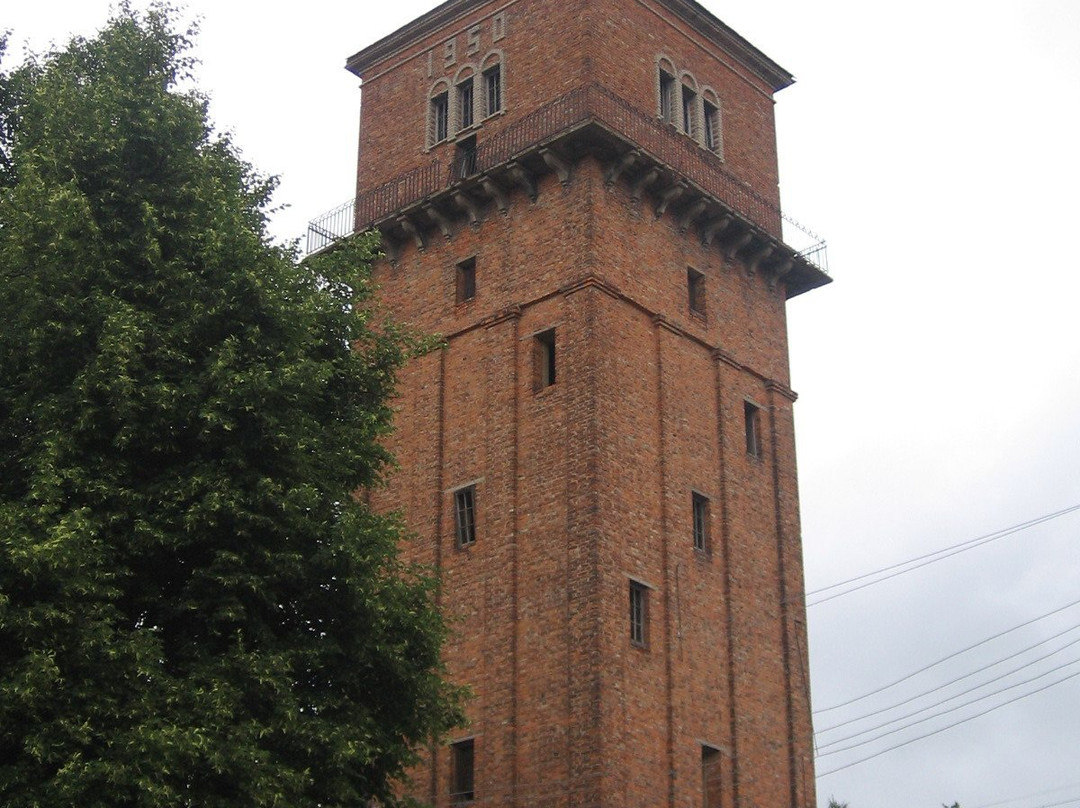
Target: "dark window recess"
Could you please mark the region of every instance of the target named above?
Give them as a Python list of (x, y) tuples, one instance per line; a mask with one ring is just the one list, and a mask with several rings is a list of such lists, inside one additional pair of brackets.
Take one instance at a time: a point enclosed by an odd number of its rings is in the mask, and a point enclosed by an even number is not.
[(690, 311), (696, 314), (705, 315), (706, 311), (705, 281), (705, 277), (702, 273), (688, 267), (687, 274), (688, 302)]
[(701, 758), (702, 786), (703, 799), (701, 804), (706, 808), (720, 808), (722, 791), (722, 754), (720, 750), (703, 744)]
[(448, 93), (442, 93), (431, 99), (431, 128), (432, 142), (437, 143), (447, 139), (449, 132), (449, 98)]
[(675, 123), (675, 96), (676, 82), (674, 77), (660, 69), (659, 78), (660, 100), (660, 112), (662, 119), (670, 123)]
[(458, 805), (464, 803), (471, 802), (475, 799), (474, 782), (474, 741), (471, 739), (452, 743), (452, 779), (450, 793), (453, 804)]
[(721, 123), (720, 118), (720, 112), (718, 108), (706, 101), (703, 106), (704, 108), (704, 139), (706, 147), (712, 151), (718, 153), (722, 152), (722, 142), (720, 128)]
[(749, 455), (757, 458), (761, 458), (760, 408), (749, 402), (744, 402), (745, 428), (746, 450)]
[(632, 580), (629, 585), (629, 630), (631, 644), (641, 647), (646, 647), (648, 642), (648, 587)]
[(459, 115), (459, 129), (465, 129), (471, 127), (474, 123), (474, 90), (473, 77), (469, 78), (457, 86), (457, 95)]
[(456, 179), (461, 179), (469, 177), (476, 173), (476, 154), (477, 146), (475, 134), (458, 141), (455, 156), (455, 169)]
[(469, 546), (475, 542), (476, 538), (475, 509), (475, 486), (470, 486), (458, 490), (454, 494), (454, 508), (456, 539), (459, 547)]
[(694, 550), (705, 551), (710, 550), (709, 543), (709, 498), (695, 492), (692, 496), (693, 542)]
[(476, 258), (472, 257), (458, 264), (456, 270), (456, 302), (460, 304), (472, 300), (476, 294)]
[(490, 116), (502, 110), (502, 84), (501, 63), (484, 71), (483, 76), (485, 99), (485, 115)]
[(695, 135), (695, 110), (697, 94), (687, 86), (682, 85), (682, 123), (683, 131), (692, 137)]
[(536, 335), (534, 342), (534, 389), (538, 391), (554, 385), (556, 381), (556, 349), (555, 330), (551, 329)]

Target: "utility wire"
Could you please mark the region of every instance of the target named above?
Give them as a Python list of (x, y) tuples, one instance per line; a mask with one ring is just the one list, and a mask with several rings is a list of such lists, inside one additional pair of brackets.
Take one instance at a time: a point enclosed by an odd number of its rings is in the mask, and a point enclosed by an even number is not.
[(861, 581), (866, 581), (859, 585), (807, 603), (807, 607), (818, 605), (945, 559), (1068, 514), (1080, 509), (1080, 503), (1056, 512), (1040, 516), (1022, 523), (998, 530), (970, 540), (876, 570), (824, 587), (806, 593), (807, 598)]
[[(946, 726), (917, 737), (909, 739), (868, 756), (819, 774), (818, 777), (824, 777), (855, 766), (915, 742), (935, 735), (984, 715), (1007, 705), (1031, 696), (1074, 678), (1080, 675), (1080, 671), (1030, 692), (1019, 696), (983, 711), (967, 717)], [(1051, 806), (1042, 806), (1039, 808), (1051, 808)]]
[[(1034, 793), (976, 806), (973, 808), (998, 808), (1007, 804), (1017, 802), (1028, 800), (1039, 797), (1043, 797), (1080, 786), (1080, 781), (1079, 781)], [(1077, 801), (1080, 797), (1072, 798), (1067, 801)]]
[(1035, 808), (1060, 808), (1061, 806), (1072, 805), (1080, 802), (1080, 796), (1072, 798), (1063, 801), (1035, 806)]
[(1077, 600), (984, 639), (976, 643), (946, 656), (900, 678), (859, 696), (840, 703), (813, 711), (815, 716), (820, 714), (841, 708), (865, 699), (882, 692), (906, 681), (945, 662), (1015, 631), (1059, 613), (1080, 604), (1080, 600)]
[[(972, 676), (976, 675), (1032, 650), (1037, 647), (1078, 629), (1080, 625), (1069, 628), (1035, 644), (945, 683), (894, 704), (816, 731), (820, 733), (830, 732), (845, 726), (865, 720), (876, 715), (888, 712), (916, 700), (923, 698)], [(983, 683), (949, 697), (943, 701), (911, 713), (908, 717), (978, 689), (1006, 677), (1057, 654), (1066, 649), (1080, 642), (1080, 637), (1046, 654)], [(884, 724), (886, 725), (900, 719), (894, 719)]]
[[(1080, 663), (1080, 657), (1052, 668), (1031, 678), (1010, 685), (922, 718), (846, 747), (819, 753), (822, 757), (853, 749), (961, 709), (1022, 686), (1029, 684), (1070, 666)], [(820, 747), (822, 749), (829, 748), (885, 727), (898, 721), (904, 720), (946, 703), (957, 697), (951, 697), (933, 705), (928, 706), (908, 715), (833, 741)], [(973, 692), (997, 680), (993, 680), (964, 692)], [(1079, 671), (1074, 675), (1080, 675)]]

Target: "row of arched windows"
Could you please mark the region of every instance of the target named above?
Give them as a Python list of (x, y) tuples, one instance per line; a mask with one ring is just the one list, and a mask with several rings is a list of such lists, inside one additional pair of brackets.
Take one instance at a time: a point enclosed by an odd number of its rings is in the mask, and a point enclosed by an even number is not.
[(503, 56), (501, 51), (492, 51), (477, 64), (468, 64), (461, 67), (453, 77), (444, 77), (433, 84), (429, 92), (429, 105), (427, 143), (429, 148), (457, 134), (474, 126), (484, 119), (503, 110), (504, 100), (503, 73)]
[(723, 157), (723, 137), (721, 104), (718, 94), (710, 87), (701, 85), (689, 71), (677, 69), (671, 59), (662, 55), (657, 57), (657, 113), (659, 117), (719, 156)]

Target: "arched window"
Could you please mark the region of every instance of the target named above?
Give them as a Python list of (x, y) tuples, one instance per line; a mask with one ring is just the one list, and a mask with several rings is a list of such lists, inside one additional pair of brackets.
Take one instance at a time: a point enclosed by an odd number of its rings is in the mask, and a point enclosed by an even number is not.
[(450, 134), (450, 84), (444, 80), (440, 80), (432, 88), (429, 94), (428, 125), (428, 132), (427, 143), (429, 148), (447, 139)]
[(481, 63), (482, 91), (481, 109), (485, 118), (502, 111), (504, 107), (503, 57), (501, 51), (493, 51), (486, 56)]
[(702, 134), (701, 141), (703, 146), (717, 154), (718, 156), (723, 157), (723, 135), (721, 105), (718, 95), (710, 88), (704, 88), (701, 93), (702, 101)]
[(684, 71), (680, 78), (680, 108), (679, 123), (681, 130), (692, 138), (697, 139), (700, 131), (698, 108), (700, 95), (697, 90), (697, 82), (689, 72)]
[(469, 65), (459, 70), (454, 80), (454, 115), (457, 131), (468, 129), (476, 123), (476, 83), (477, 71), (473, 66)]
[(719, 96), (711, 87), (700, 85), (694, 75), (686, 70), (678, 70), (672, 60), (661, 53), (656, 58), (656, 90), (658, 118), (694, 140), (700, 145), (722, 158), (724, 149), (722, 123), (722, 106)]
[(672, 62), (664, 56), (657, 58), (657, 96), (658, 102), (657, 113), (659, 118), (671, 124), (676, 124), (676, 71)]

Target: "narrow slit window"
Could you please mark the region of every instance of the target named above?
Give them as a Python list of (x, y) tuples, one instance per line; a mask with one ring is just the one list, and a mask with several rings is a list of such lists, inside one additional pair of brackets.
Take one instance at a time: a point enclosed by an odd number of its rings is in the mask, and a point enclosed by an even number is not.
[(746, 449), (748, 455), (757, 458), (761, 458), (761, 441), (760, 408), (749, 402), (745, 402), (744, 405)]
[(536, 335), (534, 342), (534, 390), (539, 391), (554, 385), (556, 381), (556, 347), (555, 330), (551, 329)]
[(629, 585), (629, 632), (631, 645), (642, 647), (647, 647), (648, 639), (648, 588), (644, 585), (632, 580)]
[(452, 743), (452, 777), (450, 793), (451, 800), (453, 805), (459, 805), (472, 802), (475, 798), (474, 781), (474, 768), (475, 762), (474, 751), (474, 741), (470, 739)]
[(709, 533), (710, 502), (708, 498), (695, 492), (692, 496), (692, 515), (693, 545), (695, 550), (706, 552), (710, 550)]
[(702, 791), (703, 797), (702, 802), (703, 808), (720, 808), (722, 795), (722, 754), (719, 749), (706, 745), (702, 745), (701, 761)]
[(705, 277), (703, 273), (697, 271), (692, 268), (688, 268), (687, 273), (687, 277), (688, 299), (689, 309), (692, 313), (704, 316), (706, 312), (705, 293)]
[(490, 116), (502, 110), (502, 82), (501, 63), (484, 70), (483, 76), (485, 97), (485, 116)]
[(456, 270), (456, 302), (460, 304), (470, 301), (476, 296), (476, 258), (472, 257), (458, 264)]
[(475, 486), (470, 486), (457, 490), (454, 494), (454, 508), (456, 539), (459, 547), (465, 547), (474, 544), (476, 540), (475, 501)]

